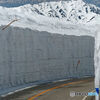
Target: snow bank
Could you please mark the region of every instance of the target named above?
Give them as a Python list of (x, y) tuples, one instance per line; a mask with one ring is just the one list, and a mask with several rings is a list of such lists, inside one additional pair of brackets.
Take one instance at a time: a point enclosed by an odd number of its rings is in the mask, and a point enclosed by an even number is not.
[(0, 31), (0, 94), (16, 89), (16, 87), (20, 87), (24, 86), (28, 84), (32, 84), (32, 83), (36, 84), (53, 81), (63, 79), (78, 78), (82, 78), (88, 76), (94, 76), (94, 58), (93, 60), (94, 54), (94, 38), (89, 36), (72, 36), (56, 34), (52, 34), (44, 31), (44, 32), (35, 31), (28, 29), (23, 29), (15, 27), (8, 27), (7, 29), (3, 30)]
[[(95, 36), (95, 51), (94, 58), (95, 72), (95, 88), (100, 88), (100, 31), (97, 31), (96, 35)], [(99, 99), (96, 95), (96, 100), (100, 100)], [(97, 28), (97, 30), (98, 30), (98, 29)]]

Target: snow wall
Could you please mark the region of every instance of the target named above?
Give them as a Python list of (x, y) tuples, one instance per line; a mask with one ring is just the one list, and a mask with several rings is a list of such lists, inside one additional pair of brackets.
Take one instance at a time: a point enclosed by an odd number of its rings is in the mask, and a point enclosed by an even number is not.
[(29, 29), (22, 29), (15, 27), (15, 28), (10, 27), (4, 30), (0, 30), (0, 94), (1, 94), (20, 88), (24, 87), (23, 86), (43, 83), (63, 79), (78, 78), (82, 78), (88, 76), (94, 76), (94, 38), (89, 36), (70, 36), (66, 35), (56, 34), (45, 32), (34, 31)]
[[(99, 88), (100, 90), (100, 32), (98, 31), (95, 36), (95, 50), (94, 59), (95, 73), (95, 88)], [(96, 100), (99, 100), (99, 96), (96, 96)]]

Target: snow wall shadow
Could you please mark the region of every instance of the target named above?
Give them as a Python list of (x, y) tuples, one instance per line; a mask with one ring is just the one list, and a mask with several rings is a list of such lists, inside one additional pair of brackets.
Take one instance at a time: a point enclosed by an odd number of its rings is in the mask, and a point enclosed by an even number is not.
[(0, 94), (2, 94), (26, 86), (30, 85), (43, 83), (63, 79), (78, 78), (82, 78), (88, 76), (94, 76), (94, 38), (89, 36), (72, 36), (56, 34), (52, 34), (47, 32), (43, 32), (35, 31), (28, 29), (23, 29), (15, 27), (15, 28), (10, 27), (4, 30), (0, 30)]

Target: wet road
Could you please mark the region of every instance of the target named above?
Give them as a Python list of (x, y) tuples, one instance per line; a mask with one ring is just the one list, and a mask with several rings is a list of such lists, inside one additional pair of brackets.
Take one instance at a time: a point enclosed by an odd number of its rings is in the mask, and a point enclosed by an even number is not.
[[(25, 91), (21, 91), (17, 93), (10, 95), (4, 98), (1, 99), (3, 100), (90, 100), (90, 98), (88, 99), (86, 98), (84, 99), (84, 96), (76, 96), (72, 97), (70, 96), (70, 92), (74, 91), (75, 92), (90, 92), (94, 90), (94, 79), (92, 78), (87, 78), (85, 79), (75, 80), (65, 81), (57, 82), (53, 83), (43, 84), (39, 86), (24, 90)], [(92, 97), (91, 99), (92, 100)]]

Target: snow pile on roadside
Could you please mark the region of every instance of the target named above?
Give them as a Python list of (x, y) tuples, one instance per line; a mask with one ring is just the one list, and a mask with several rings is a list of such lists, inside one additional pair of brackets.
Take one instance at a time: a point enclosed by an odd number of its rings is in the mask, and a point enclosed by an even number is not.
[[(97, 32), (95, 36), (95, 50), (94, 59), (95, 73), (95, 88), (100, 88), (100, 33), (99, 29), (100, 25), (97, 30)], [(99, 98), (100, 97), (96, 96), (96, 100), (99, 100)]]

